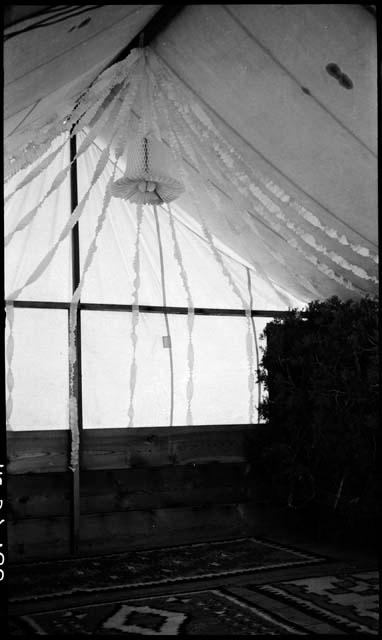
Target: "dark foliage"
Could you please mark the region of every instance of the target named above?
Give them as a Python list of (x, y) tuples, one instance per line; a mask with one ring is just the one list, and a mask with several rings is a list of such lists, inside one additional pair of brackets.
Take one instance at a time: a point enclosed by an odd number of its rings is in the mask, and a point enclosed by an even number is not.
[(376, 452), (378, 413), (379, 372), (378, 365), (378, 300), (367, 298), (357, 301), (342, 302), (335, 296), (326, 301), (309, 303), (305, 318), (296, 310), (291, 310), (285, 318), (268, 324), (264, 331), (267, 341), (261, 364), (259, 379), (268, 391), (268, 398), (259, 409), (268, 424), (267, 434), (262, 457), (262, 469), (269, 482), (271, 497), (276, 503), (293, 508), (309, 508), (325, 505), (328, 513), (335, 513), (336, 519), (340, 518), (345, 527), (368, 523), (375, 524), (377, 513)]

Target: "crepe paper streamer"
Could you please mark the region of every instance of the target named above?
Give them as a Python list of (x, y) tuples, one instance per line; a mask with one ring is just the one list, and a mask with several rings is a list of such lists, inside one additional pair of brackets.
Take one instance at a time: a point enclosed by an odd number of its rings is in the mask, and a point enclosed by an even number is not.
[(65, 139), (63, 143), (56, 149), (49, 154), (40, 164), (30, 171), (27, 175), (17, 186), (14, 191), (4, 198), (4, 204), (6, 204), (18, 191), (26, 186), (33, 180), (37, 177), (50, 165), (67, 143), (67, 139)]
[(187, 296), (188, 312), (187, 318), (188, 338), (187, 360), (188, 366), (188, 377), (186, 393), (187, 403), (187, 407), (186, 422), (189, 427), (193, 424), (192, 409), (192, 402), (194, 390), (193, 378), (194, 362), (194, 351), (192, 338), (194, 323), (194, 305), (188, 280), (188, 277), (185, 269), (181, 252), (176, 232), (172, 211), (168, 203), (168, 209), (174, 252), (174, 256), (177, 262), (183, 286)]
[[(234, 165), (233, 156), (236, 156), (242, 163), (246, 165), (246, 171), (256, 177), (271, 194), (293, 210), (306, 221), (319, 229), (329, 237), (336, 240), (340, 244), (350, 247), (354, 252), (363, 257), (369, 258), (378, 264), (378, 256), (362, 245), (357, 245), (350, 242), (344, 234), (340, 235), (336, 230), (323, 224), (318, 217), (301, 205), (292, 197), (272, 181), (264, 177), (256, 170), (252, 167), (248, 167), (237, 151), (230, 146), (212, 124), (204, 112), (203, 111), (204, 119), (199, 118), (202, 125), (207, 126), (206, 122), (210, 122), (209, 131), (217, 138), (226, 145), (228, 151), (219, 153), (219, 157), (232, 172)], [(215, 150), (218, 151), (219, 147), (215, 146)], [(197, 111), (201, 112), (200, 107)], [(247, 178), (250, 179), (250, 174)]]
[(14, 307), (12, 302), (6, 302), (6, 318), (9, 328), (9, 334), (7, 339), (6, 348), (7, 375), (6, 378), (7, 393), (6, 408), (6, 427), (8, 430), (12, 430), (11, 423), (10, 423), (13, 410), (13, 399), (14, 379), (12, 367), (14, 352), (14, 338), (13, 334), (14, 320)]
[(135, 273), (134, 281), (132, 313), (132, 328), (130, 336), (131, 338), (133, 349), (133, 354), (130, 369), (130, 402), (128, 412), (129, 422), (128, 426), (133, 428), (135, 415), (134, 406), (134, 399), (137, 377), (136, 348), (137, 346), (137, 327), (139, 320), (139, 313), (138, 300), (140, 284), (140, 240), (141, 228), (143, 217), (143, 206), (139, 203), (136, 207), (137, 226), (135, 246), (135, 253), (133, 263), (134, 275)]
[(12, 152), (12, 157), (7, 157), (5, 163), (5, 170), (6, 180), (8, 180), (21, 170), (26, 167), (48, 150), (53, 140), (63, 132), (71, 130), (74, 123), (75, 128), (71, 135), (77, 133), (87, 125), (93, 110), (99, 108), (118, 83), (127, 83), (129, 79), (129, 74), (133, 74), (135, 65), (141, 55), (140, 50), (133, 50), (125, 60), (102, 73), (95, 82), (80, 98), (74, 109), (64, 118), (60, 117), (53, 123), (45, 125), (38, 131), (33, 131), (33, 142), (29, 143), (20, 149)]
[[(215, 141), (219, 142), (225, 146), (225, 152), (215, 144), (213, 147), (221, 159), (230, 170), (231, 177), (235, 166), (234, 158), (240, 161), (244, 167), (244, 176), (242, 171), (241, 178), (245, 180), (245, 174), (254, 175), (273, 195), (292, 208), (308, 222), (319, 228), (330, 237), (335, 239), (342, 244), (348, 245), (356, 253), (365, 257), (371, 258), (374, 262), (378, 263), (378, 256), (372, 254), (369, 249), (349, 242), (344, 235), (340, 236), (335, 230), (322, 224), (318, 218), (313, 214), (300, 205), (280, 188), (252, 167), (248, 167), (245, 162), (235, 149), (229, 145), (225, 139), (213, 124), (207, 115), (191, 96), (186, 102), (178, 100), (177, 108), (180, 109), (183, 117), (189, 114), (188, 122), (191, 124), (192, 118), (196, 119), (204, 130), (204, 134), (199, 127), (199, 140), (203, 139), (209, 134)], [(174, 76), (170, 69), (152, 52), (150, 56), (154, 59), (157, 66), (161, 71), (163, 77), (168, 79)], [(167, 94), (169, 99), (174, 99), (174, 90)], [(211, 137), (209, 141), (210, 149), (213, 144)]]
[(86, 279), (86, 275), (91, 265), (97, 250), (97, 240), (103, 227), (106, 217), (107, 212), (111, 199), (111, 186), (116, 170), (115, 165), (113, 174), (108, 183), (103, 201), (102, 209), (97, 221), (96, 229), (88, 250), (82, 272), (79, 284), (74, 293), (71, 301), (69, 315), (69, 427), (72, 434), (72, 440), (70, 468), (74, 471), (78, 465), (79, 440), (78, 421), (78, 410), (77, 397), (75, 393), (75, 366), (77, 361), (76, 346), (77, 315), (78, 305), (84, 284)]
[[(89, 187), (64, 227), (60, 235), (58, 240), (55, 244), (44, 257), (23, 286), (10, 294), (9, 299), (12, 300), (16, 299), (27, 286), (38, 279), (43, 274), (53, 258), (57, 250), (59, 245), (68, 235), (81, 216), (86, 203), (89, 197), (91, 190), (103, 172), (106, 166), (110, 156), (110, 150), (113, 139), (120, 123), (118, 116), (114, 122), (114, 129), (109, 144), (102, 152), (97, 164)], [(121, 103), (116, 103), (113, 114), (117, 115), (121, 108)]]
[[(369, 280), (376, 284), (379, 282), (377, 278), (368, 274), (365, 270), (357, 265), (350, 263), (344, 258), (333, 251), (329, 251), (324, 246), (317, 243), (312, 235), (305, 232), (305, 230), (297, 226), (287, 218), (278, 205), (275, 204), (267, 195), (263, 193), (259, 187), (249, 183), (249, 191), (267, 208), (270, 213), (275, 214), (277, 218), (283, 221), (287, 228), (300, 237), (305, 243), (310, 245), (317, 251), (322, 253), (336, 264), (347, 270), (349, 270), (358, 277), (364, 279)], [(247, 189), (242, 186), (239, 181), (248, 182), (249, 178), (243, 175), (238, 177), (233, 173), (230, 178), (243, 196), (247, 193)], [(202, 147), (204, 157), (209, 158), (208, 166), (210, 170), (213, 166), (214, 159), (210, 157), (208, 148)], [(180, 110), (178, 105), (178, 110), (185, 118), (190, 130), (192, 131), (192, 126), (186, 117), (187, 109)], [(214, 147), (210, 140), (208, 147)], [(232, 162), (228, 167), (232, 170)], [(281, 233), (281, 227), (276, 228)], [(216, 171), (214, 176), (218, 176)], [(363, 254), (366, 255), (366, 249)]]
[[(37, 214), (42, 205), (54, 191), (56, 191), (63, 183), (69, 172), (72, 163), (76, 160), (89, 148), (97, 134), (99, 129), (98, 128), (89, 134), (80, 146), (74, 158), (70, 161), (66, 167), (60, 171), (54, 179), (48, 191), (39, 203), (21, 219), (14, 229), (5, 236), (4, 243), (6, 247), (17, 232), (23, 230), (26, 226), (30, 224)], [(121, 106), (120, 103), (116, 102), (108, 120), (107, 125), (111, 127), (113, 126), (116, 116)]]
[[(171, 146), (175, 153), (180, 167), (180, 171), (186, 184), (188, 182), (186, 173), (184, 167), (183, 152), (184, 150), (189, 157), (193, 154), (190, 148), (186, 149), (184, 144), (181, 146), (169, 123), (167, 104), (164, 97), (161, 92), (157, 92), (157, 98), (158, 106), (167, 121), (167, 126), (169, 133), (169, 138)], [(203, 171), (199, 164), (200, 164), (196, 158), (194, 164), (199, 170), (201, 174)], [(200, 216), (200, 206), (195, 211), (196, 215)], [(174, 125), (174, 131), (178, 129)], [(266, 282), (270, 282), (268, 278), (266, 278)], [(205, 164), (202, 157), (202, 164)], [(276, 291), (277, 295), (281, 295)], [(175, 121), (172, 121), (173, 126)], [(273, 284), (272, 287), (274, 289)], [(287, 306), (289, 306), (288, 302)]]
[[(284, 236), (284, 240), (297, 251), (307, 260), (313, 264), (317, 269), (342, 286), (352, 291), (354, 291), (364, 295), (364, 291), (355, 285), (349, 280), (338, 274), (326, 264), (319, 261), (317, 257), (301, 248), (296, 239), (292, 238), (288, 238)], [(257, 213), (267, 220), (269, 225), (277, 232), (280, 233), (281, 229), (279, 225), (270, 220), (261, 204), (253, 203), (253, 207)]]
[[(286, 238), (280, 225), (273, 222), (265, 212), (262, 206), (252, 202), (252, 207), (264, 217), (267, 222), (277, 233), (281, 233), (289, 244), (296, 249), (308, 260), (317, 267), (320, 271), (346, 288), (363, 294), (363, 290), (357, 287), (349, 280), (338, 274), (324, 263), (320, 262), (313, 254), (305, 252), (300, 246), (294, 238)], [(278, 218), (280, 218), (284, 221), (285, 217), (277, 205), (274, 205), (271, 200), (257, 187), (250, 190), (270, 212), (276, 213)], [(369, 275), (363, 270), (355, 265), (350, 265), (343, 259), (332, 252), (324, 254), (343, 267), (351, 268), (354, 273), (359, 277), (363, 277), (378, 283), (377, 279)], [(194, 146), (194, 150), (199, 156), (199, 170), (208, 176), (210, 165), (204, 160), (204, 156), (208, 154), (207, 150), (203, 155), (197, 151)], [(309, 241), (312, 236), (302, 233), (304, 241)], [(292, 223), (288, 223), (288, 227), (296, 231), (296, 227)], [(315, 248), (326, 252), (326, 249), (315, 244)], [(189, 144), (193, 143), (189, 137)], [(240, 200), (236, 203), (240, 206)]]
[(107, 146), (102, 153), (97, 165), (90, 185), (87, 191), (79, 203), (62, 230), (58, 240), (43, 258), (22, 287), (11, 293), (8, 298), (11, 300), (15, 300), (26, 287), (41, 277), (49, 265), (55, 254), (61, 242), (63, 242), (82, 215), (83, 211), (91, 190), (105, 169), (109, 156), (110, 149)]
[[(253, 408), (254, 402), (254, 363), (252, 342), (251, 311), (246, 300), (238, 288), (224, 262), (222, 256), (216, 247), (212, 235), (207, 226), (206, 222), (202, 213), (199, 199), (193, 188), (192, 190), (199, 216), (203, 232), (213, 254), (231, 288), (241, 302), (246, 314), (247, 330), (246, 344), (248, 363), (248, 368), (249, 412), (249, 422), (253, 424), (254, 416), (254, 412)], [(182, 146), (187, 147), (187, 142), (184, 138), (183, 132), (179, 132), (179, 141)], [(204, 165), (203, 159), (200, 159), (202, 164)], [(194, 152), (198, 155), (195, 147)]]
[[(78, 426), (78, 406), (77, 397), (75, 391), (75, 366), (77, 361), (76, 352), (76, 340), (77, 314), (78, 304), (85, 281), (86, 275), (94, 258), (97, 248), (97, 240), (105, 222), (107, 212), (111, 199), (111, 187), (114, 180), (120, 153), (117, 153), (117, 160), (114, 166), (113, 172), (108, 182), (103, 201), (101, 212), (98, 218), (94, 236), (89, 247), (79, 283), (73, 295), (70, 306), (69, 321), (69, 427), (72, 435), (71, 442), (71, 456), (70, 467), (73, 471), (77, 468), (79, 461), (79, 444), (80, 438)], [(109, 161), (109, 152), (111, 144), (117, 131), (115, 128), (108, 147), (108, 151), (106, 160)], [(121, 109), (121, 105), (118, 105), (117, 115)], [(97, 175), (95, 170), (91, 187), (94, 183), (94, 175)], [(123, 117), (127, 112), (123, 111)], [(103, 154), (102, 155), (97, 165), (98, 166)]]
[[(253, 407), (254, 389), (254, 382), (253, 367), (254, 369), (252, 342), (251, 320), (251, 310), (247, 308), (247, 303), (231, 276), (224, 263), (220, 254), (216, 248), (211, 234), (209, 231), (204, 218), (201, 212), (201, 208), (198, 196), (192, 188), (193, 198), (196, 204), (196, 209), (200, 219), (203, 232), (211, 249), (212, 253), (220, 266), (224, 275), (234, 292), (240, 300), (246, 312), (247, 328), (247, 353), (249, 373), (248, 379), (249, 397), (249, 422), (252, 423), (254, 415)], [(169, 127), (171, 146), (178, 160), (180, 171), (184, 175), (183, 157), (181, 147), (185, 148), (188, 146), (184, 139), (184, 132), (178, 131), (173, 121), (173, 129)], [(164, 112), (168, 118), (167, 110), (165, 108)]]
[[(179, 166), (179, 170), (183, 180), (187, 185), (188, 179), (184, 164), (183, 153), (187, 156), (192, 158), (193, 165), (197, 168), (199, 164), (191, 148), (185, 149), (183, 145), (181, 146), (170, 125), (168, 115), (167, 104), (164, 97), (161, 92), (157, 89), (157, 99), (158, 109), (165, 119), (171, 145), (171, 147), (176, 155)], [(263, 279), (268, 283), (276, 294), (287, 307), (289, 306), (289, 302), (280, 292), (276, 290), (272, 282), (258, 264), (257, 266), (258, 270), (262, 275)], [(199, 217), (199, 212), (195, 208), (194, 213)]]

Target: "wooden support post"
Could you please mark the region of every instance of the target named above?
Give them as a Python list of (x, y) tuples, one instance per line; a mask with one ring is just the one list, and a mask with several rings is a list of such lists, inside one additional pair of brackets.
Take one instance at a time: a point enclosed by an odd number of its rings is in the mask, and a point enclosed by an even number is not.
[[(79, 433), (79, 454), (78, 465), (72, 472), (72, 501), (71, 534), (71, 551), (75, 556), (78, 552), (79, 548), (80, 528), (80, 479), (81, 457), (82, 415), (82, 390), (81, 343), (81, 323), (80, 308), (78, 305), (77, 312), (77, 319), (75, 337), (76, 359), (74, 370), (74, 393), (76, 398), (77, 404), (78, 427)], [(78, 221), (72, 229), (71, 237), (72, 259), (72, 290), (75, 291), (80, 281), (80, 257), (79, 234)], [(77, 163), (74, 159), (77, 151), (76, 137), (75, 135), (70, 138), (70, 158), (71, 162), (70, 177), (71, 205), (71, 214), (77, 208), (78, 201)]]

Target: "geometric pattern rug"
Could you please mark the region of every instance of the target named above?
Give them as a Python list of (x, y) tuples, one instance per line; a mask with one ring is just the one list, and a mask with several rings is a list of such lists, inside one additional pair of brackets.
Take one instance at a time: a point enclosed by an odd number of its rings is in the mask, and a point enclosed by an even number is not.
[(18, 636), (33, 635), (179, 635), (258, 635), (361, 634), (376, 635), (378, 631), (378, 572), (336, 563), (335, 559), (317, 555), (268, 540), (247, 537), (228, 540), (198, 543), (148, 550), (132, 551), (104, 556), (17, 564), (8, 567), (9, 601), (9, 634)]
[(10, 565), (8, 570), (9, 602), (18, 602), (42, 598), (50, 598), (65, 595), (134, 589), (145, 586), (156, 586), (249, 574), (261, 571), (315, 564), (329, 559), (267, 540), (250, 537), (227, 540), (197, 543), (147, 550), (130, 551), (94, 557), (36, 562)]
[[(292, 612), (298, 612), (297, 618), (302, 623), (306, 620), (313, 619), (331, 627), (335, 632), (377, 634), (379, 627), (379, 576), (377, 571), (365, 571), (341, 576), (327, 575), (286, 580), (275, 583), (258, 585), (249, 583), (232, 589), (236, 596), (250, 602), (255, 606), (265, 606), (286, 620), (296, 619)], [(315, 631), (319, 630), (318, 624)]]
[[(10, 618), (10, 635), (63, 635), (82, 634), (103, 635), (107, 634), (164, 635), (274, 635), (287, 634), (302, 635), (323, 633), (344, 634), (355, 633), (378, 634), (378, 579), (377, 572), (365, 572), (338, 579), (332, 576), (283, 582), (276, 585), (266, 585), (208, 589), (129, 599), (121, 601), (74, 606), (64, 609)], [(274, 605), (265, 610), (262, 598), (264, 593), (276, 602), (284, 602), (288, 605), (278, 609)], [(252, 592), (252, 598), (248, 598), (246, 591)], [(256, 597), (260, 597), (260, 603), (256, 604)]]
[(121, 602), (82, 606), (68, 610), (22, 616), (15, 620), (11, 620), (10, 631), (11, 635), (36, 634), (60, 635), (65, 634), (106, 634), (177, 635), (235, 635), (264, 634), (296, 633), (295, 627), (286, 623), (279, 623), (252, 606), (247, 605), (235, 597), (224, 593), (218, 589), (193, 592), (128, 600)]

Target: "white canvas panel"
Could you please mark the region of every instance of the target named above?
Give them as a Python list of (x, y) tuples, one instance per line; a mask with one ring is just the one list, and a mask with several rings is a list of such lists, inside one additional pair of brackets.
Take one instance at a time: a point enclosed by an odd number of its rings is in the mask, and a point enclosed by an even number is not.
[[(29, 309), (15, 308), (13, 329), (14, 343), (14, 352), (12, 366), (12, 372), (14, 377), (13, 408), (10, 423), (11, 430), (46, 429), (68, 429), (68, 315), (66, 310)], [(8, 327), (5, 335), (6, 341), (8, 336)]]
[[(193, 334), (194, 358), (194, 393), (192, 404), (193, 424), (247, 424), (249, 420), (248, 363), (246, 349), (247, 323), (245, 317), (214, 317), (196, 316)], [(174, 421), (177, 425), (186, 425), (186, 389), (188, 377), (187, 356), (187, 316), (171, 316), (170, 322), (176, 384), (175, 388)]]
[[(82, 313), (82, 332), (83, 360), (82, 364), (84, 428), (127, 427), (130, 398), (130, 369), (132, 358), (131, 325), (132, 313), (88, 311)], [(163, 315), (140, 314), (138, 328), (137, 357), (137, 381), (134, 399), (135, 427), (158, 426), (168, 426), (170, 405), (170, 370), (168, 349), (164, 349), (162, 338), (166, 333)]]
[[(137, 221), (135, 206), (122, 199), (112, 198), (106, 216), (104, 224), (97, 241), (97, 250), (86, 276), (81, 298), (85, 302), (97, 302), (113, 304), (132, 304), (134, 276), (133, 263), (135, 252)], [(194, 305), (198, 307), (227, 308), (242, 308), (242, 301), (235, 293), (212, 252), (200, 226), (190, 215), (180, 209), (175, 202), (172, 208), (175, 230)], [(158, 232), (153, 208), (144, 207), (140, 243), (140, 274), (139, 303), (143, 305), (164, 305), (162, 283)], [(246, 267), (250, 266), (255, 307), (266, 309), (284, 309), (295, 304), (302, 306), (301, 301), (289, 296), (279, 295), (270, 280), (254, 270), (251, 264), (242, 259), (215, 237), (216, 247), (221, 251), (224, 263), (244, 299), (249, 302), (249, 296)], [(164, 266), (166, 305), (171, 306), (187, 306), (187, 296), (181, 279), (179, 266), (174, 256), (174, 244), (167, 207), (158, 207), (157, 211)], [(112, 174), (113, 164), (109, 162), (103, 174), (92, 189), (80, 222), (81, 262), (83, 266), (101, 212), (103, 199), (108, 181)], [(78, 160), (79, 198), (85, 194), (101, 153), (102, 144), (96, 143)]]
[[(42, 259), (57, 240), (70, 214), (70, 193), (69, 178), (66, 178), (62, 185), (45, 200), (28, 226), (16, 233), (5, 250), (5, 297), (24, 284)], [(5, 235), (13, 231), (18, 223), (39, 203), (50, 188), (56, 176), (69, 163), (69, 145), (65, 145), (62, 150), (45, 171), (16, 193), (6, 205), (4, 219)], [(39, 279), (29, 285), (23, 292), (20, 299), (46, 301), (69, 301), (71, 291), (71, 269), (70, 237), (60, 244), (56, 253), (49, 266)], [(36, 161), (32, 166), (13, 178), (6, 186), (5, 197), (12, 193), (21, 182), (40, 161)], [(46, 155), (59, 147), (65, 140), (65, 134), (56, 139)]]

